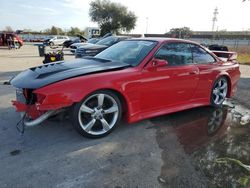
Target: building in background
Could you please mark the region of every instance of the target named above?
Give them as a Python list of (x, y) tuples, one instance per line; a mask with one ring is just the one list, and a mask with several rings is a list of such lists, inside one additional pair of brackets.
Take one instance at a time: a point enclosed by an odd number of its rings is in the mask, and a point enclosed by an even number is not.
[(100, 35), (100, 28), (96, 27), (87, 27), (84, 31), (86, 38), (88, 39), (96, 37), (99, 37)]

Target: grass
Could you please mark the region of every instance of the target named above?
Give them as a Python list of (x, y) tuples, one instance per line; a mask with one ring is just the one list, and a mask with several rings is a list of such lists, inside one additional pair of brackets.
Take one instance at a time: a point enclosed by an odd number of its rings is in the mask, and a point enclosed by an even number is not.
[(237, 48), (235, 48), (237, 49), (233, 48), (228, 49), (231, 51), (236, 51), (238, 53), (238, 57), (237, 59), (240, 64), (243, 64), (250, 65), (250, 46), (242, 46)]
[(246, 54), (242, 53), (244, 54), (239, 53), (238, 56), (238, 58), (237, 59), (240, 64), (243, 64), (250, 65), (250, 53), (248, 54)]

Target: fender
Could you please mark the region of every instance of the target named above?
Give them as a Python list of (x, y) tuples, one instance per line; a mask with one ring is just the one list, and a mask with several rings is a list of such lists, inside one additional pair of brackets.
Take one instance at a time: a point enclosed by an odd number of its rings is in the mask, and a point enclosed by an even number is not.
[[(137, 114), (140, 110), (139, 100), (139, 96), (138, 92), (135, 92), (137, 84), (141, 83), (133, 78), (139, 75), (136, 69), (128, 68), (126, 69), (120, 70), (113, 72), (103, 72), (103, 73), (87, 75), (79, 77), (72, 78), (51, 84), (47, 86), (35, 90), (32, 92), (39, 96), (39, 98), (43, 98), (41, 103), (37, 104), (37, 108), (40, 110), (54, 110), (70, 106), (75, 103), (79, 102), (85, 98), (89, 94), (102, 89), (112, 90), (118, 93), (123, 97), (127, 106), (127, 110), (126, 114), (130, 115), (126, 118), (130, 122), (131, 118)], [(123, 75), (129, 75), (127, 78)], [(119, 84), (122, 82), (124, 84)], [(130, 81), (133, 80), (133, 82)]]
[(220, 72), (213, 81), (212, 86), (213, 87), (216, 81), (219, 77), (225, 77), (226, 78), (228, 82), (228, 86), (227, 97), (231, 97), (233, 95), (232, 90), (232, 84), (230, 75), (225, 71), (226, 72)]

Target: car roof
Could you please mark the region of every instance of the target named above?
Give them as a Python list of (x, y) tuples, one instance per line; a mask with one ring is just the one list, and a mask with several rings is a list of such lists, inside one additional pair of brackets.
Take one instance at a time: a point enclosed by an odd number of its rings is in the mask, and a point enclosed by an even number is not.
[(116, 36), (114, 37), (123, 38), (133, 38), (130, 36)]
[(123, 38), (127, 39), (128, 38), (133, 38), (130, 36), (123, 36), (115, 35), (111, 35), (113, 36), (109, 36), (101, 39), (102, 41), (102, 39), (111, 38)]
[(169, 41), (174, 42), (186, 42), (196, 44), (200, 45), (199, 44), (193, 41), (183, 39), (173, 38), (156, 37), (146, 37), (144, 38), (133, 38), (128, 40), (138, 40), (153, 41), (160, 42), (160, 43)]

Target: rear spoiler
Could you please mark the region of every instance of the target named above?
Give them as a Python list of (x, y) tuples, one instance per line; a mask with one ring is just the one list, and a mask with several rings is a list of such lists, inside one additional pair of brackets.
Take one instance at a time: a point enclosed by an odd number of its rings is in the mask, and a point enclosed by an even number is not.
[(237, 52), (223, 51), (212, 51), (215, 55), (221, 59), (221, 60), (226, 62), (227, 61), (232, 61), (236, 60), (238, 55)]

